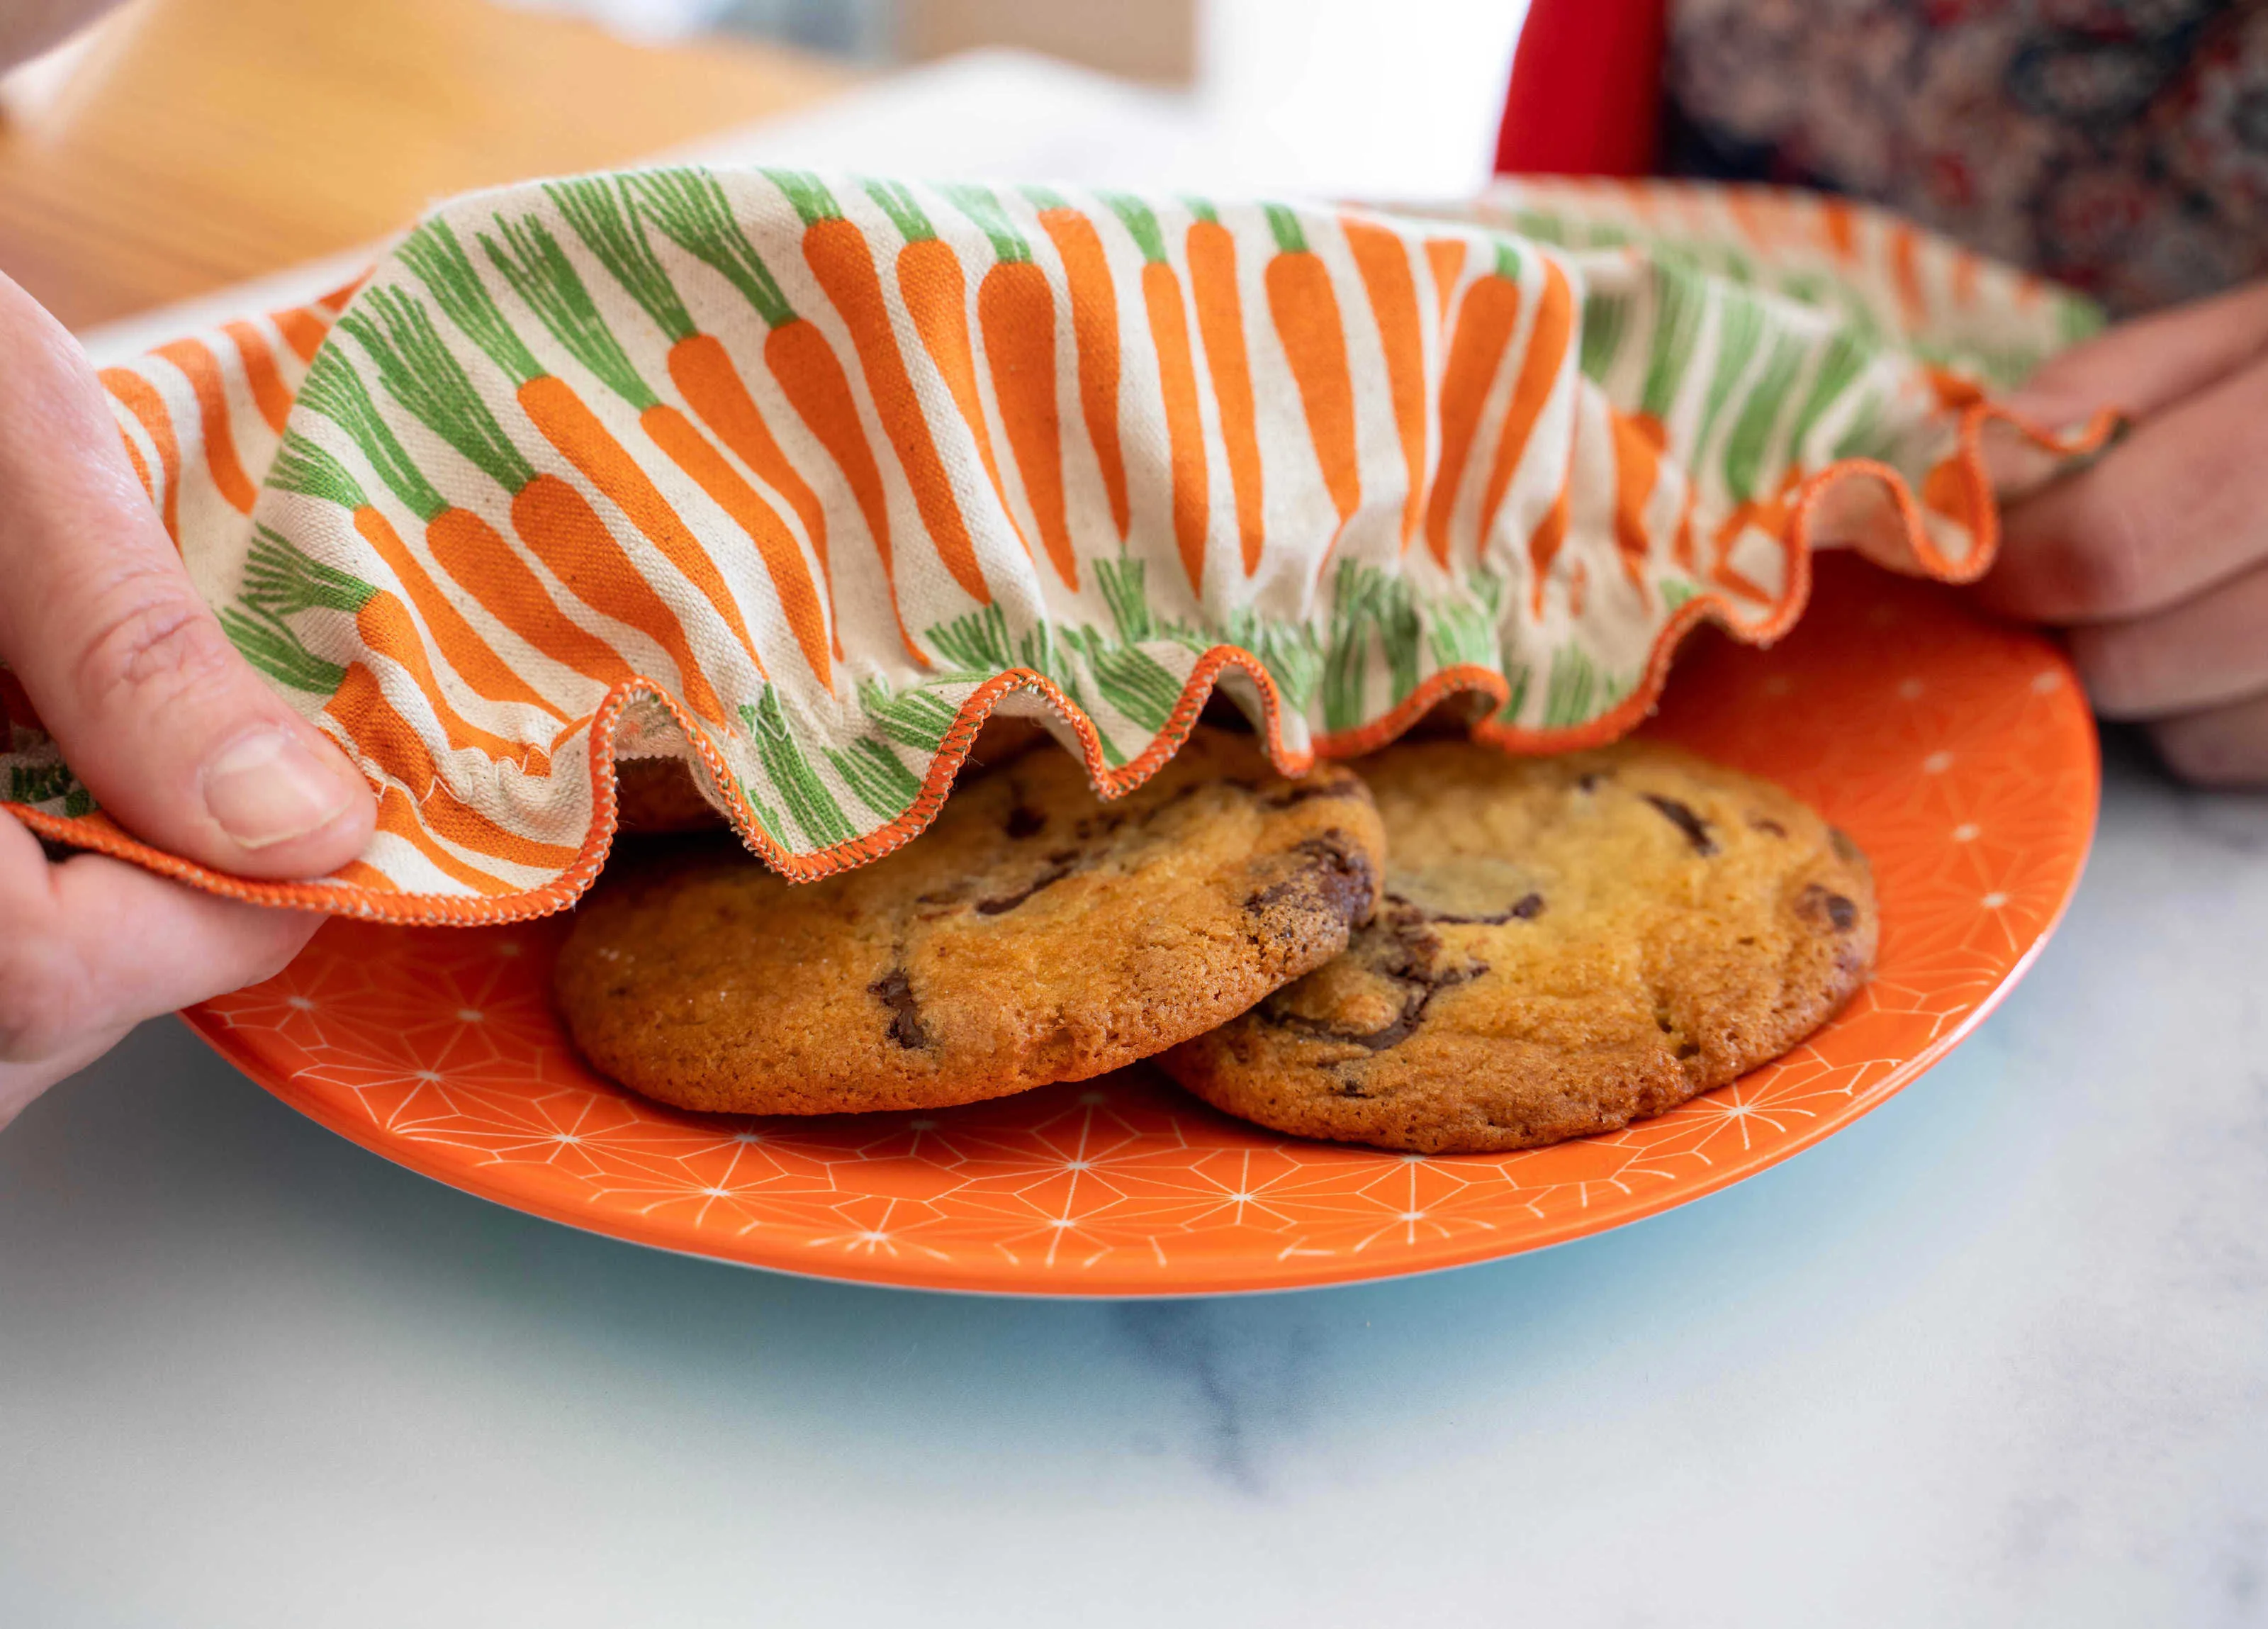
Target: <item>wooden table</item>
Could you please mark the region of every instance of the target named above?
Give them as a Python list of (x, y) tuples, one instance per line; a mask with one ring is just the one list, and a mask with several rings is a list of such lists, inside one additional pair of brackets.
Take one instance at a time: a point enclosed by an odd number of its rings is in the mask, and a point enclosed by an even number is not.
[(365, 242), (412, 217), (429, 201), (470, 187), (614, 163), (822, 100), (852, 82), (848, 70), (784, 51), (734, 42), (686, 48), (636, 48), (582, 23), (504, 9), (483, 0), (144, 0), (112, 19), (51, 111), (24, 126), (0, 129), (0, 266), (70, 325), (81, 328)]

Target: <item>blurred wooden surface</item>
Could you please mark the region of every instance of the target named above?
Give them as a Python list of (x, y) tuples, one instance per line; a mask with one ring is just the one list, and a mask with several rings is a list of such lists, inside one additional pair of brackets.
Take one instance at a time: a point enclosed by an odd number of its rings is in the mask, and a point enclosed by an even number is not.
[(484, 0), (143, 0), (110, 21), (56, 102), (22, 122), (0, 128), (0, 265), (71, 327), (86, 326), (371, 240), (405, 221), (433, 198), (475, 186), (617, 162), (821, 100), (850, 83), (849, 71), (814, 59), (736, 42), (675, 49), (632, 47), (580, 23), (504, 9)]

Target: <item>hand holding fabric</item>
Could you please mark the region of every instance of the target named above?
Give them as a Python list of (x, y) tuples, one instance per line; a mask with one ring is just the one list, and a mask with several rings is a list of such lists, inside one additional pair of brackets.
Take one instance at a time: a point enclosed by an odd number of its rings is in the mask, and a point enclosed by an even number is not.
[[(361, 774), (245, 664), (195, 588), (128, 462), (98, 382), (72, 337), (15, 284), (0, 281), (0, 650), (13, 711), (28, 701), (107, 811), (136, 833), (217, 869), (252, 878), (318, 874), (350, 859), (368, 840), (374, 812)], [(317, 913), (260, 908), (193, 891), (123, 862), (89, 853), (51, 863), (37, 837), (11, 818), (0, 818), (0, 1125), (44, 1087), (97, 1057), (139, 1021), (267, 977), (290, 959), (322, 919)]]
[(2268, 781), (2268, 284), (2128, 321), (2050, 361), (2010, 404), (2045, 423), (2066, 422), (2108, 402), (2129, 415), (2130, 432), (2097, 461), (2008, 509), (2001, 556), (1982, 590), (1998, 609), (2069, 628), (2072, 652), (2097, 711), (2109, 718), (2145, 721), (2170, 768), (2200, 784), (2235, 785)]

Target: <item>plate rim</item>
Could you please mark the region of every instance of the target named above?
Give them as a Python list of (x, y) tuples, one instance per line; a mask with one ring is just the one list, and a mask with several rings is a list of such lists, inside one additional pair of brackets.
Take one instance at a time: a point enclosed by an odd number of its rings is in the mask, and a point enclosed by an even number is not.
[[(2036, 632), (1980, 615), (2005, 633), (2029, 635), (2042, 662), (2058, 671), (2078, 704), (2068, 726), (2069, 772), (2079, 778), (2067, 864), (2050, 908), (1991, 987), (1950, 1025), (1851, 1096), (1770, 1144), (1639, 1195), (1626, 1194), (1608, 1213), (1580, 1207), (1512, 1234), (1485, 1228), (1437, 1237), (1420, 1249), (1375, 1257), (1357, 1251), (1306, 1264), (1287, 1275), (1282, 1256), (1183, 1260), (1164, 1281), (1099, 1264), (1083, 1279), (1033, 1280), (1013, 1260), (976, 1257), (912, 1263), (872, 1252), (792, 1258), (785, 1251), (814, 1249), (807, 1241), (785, 1245), (753, 1234), (684, 1242), (637, 1218), (576, 1206), (567, 1197), (526, 1191), (503, 1176), (512, 1166), (451, 1156), (451, 1145), (399, 1136), (307, 1089), (267, 1054), (257, 1036), (238, 1028), (215, 1002), (196, 1004), (178, 1014), (203, 1043), (269, 1094), (324, 1128), (407, 1170), (480, 1199), (619, 1242), (685, 1257), (816, 1280), (944, 1294), (1073, 1301), (1170, 1300), (1319, 1289), (1426, 1275), (1549, 1249), (1654, 1218), (1714, 1194), (1800, 1154), (1879, 1108), (1961, 1045), (2029, 972), (2067, 916), (2092, 856), (2100, 821), (2102, 778), (2102, 739), (2067, 652)], [(1746, 1076), (1697, 1097), (1699, 1102), (1739, 1086)]]

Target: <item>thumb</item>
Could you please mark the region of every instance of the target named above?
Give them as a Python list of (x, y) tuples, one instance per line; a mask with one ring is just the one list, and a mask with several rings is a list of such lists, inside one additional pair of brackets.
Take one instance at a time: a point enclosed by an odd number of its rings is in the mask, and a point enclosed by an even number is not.
[(148, 842), (225, 873), (263, 878), (307, 877), (332, 870), (360, 852), (372, 829), (375, 810), (364, 778), (341, 752), (268, 687), (239, 656), (192, 584), (129, 467), (100, 387), (77, 343), (21, 289), (0, 275), (0, 651), (72, 767), (113, 817)]

